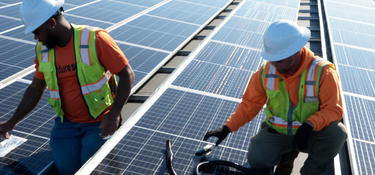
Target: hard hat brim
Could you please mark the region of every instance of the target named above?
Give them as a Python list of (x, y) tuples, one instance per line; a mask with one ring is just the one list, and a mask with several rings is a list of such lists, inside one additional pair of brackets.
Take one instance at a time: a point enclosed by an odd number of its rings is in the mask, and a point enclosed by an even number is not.
[(264, 47), (262, 48), (261, 55), (263, 58), (264, 59), (270, 61), (279, 61), (287, 58), (293, 55), (303, 48), (309, 40), (311, 36), (311, 34), (310, 30), (305, 27), (298, 26), (301, 36), (300, 35), (296, 41), (295, 41), (293, 45), (289, 46), (283, 53), (274, 54), (270, 54), (266, 52)]
[(50, 11), (44, 11), (49, 15), (45, 15), (44, 18), (40, 18), (39, 20), (35, 21), (36, 22), (32, 25), (30, 25), (26, 26), (24, 33), (24, 34), (28, 34), (35, 30), (43, 24), (59, 10), (59, 8), (63, 6), (64, 2), (64, 0), (56, 0), (56, 3), (52, 6), (55, 7), (48, 10)]

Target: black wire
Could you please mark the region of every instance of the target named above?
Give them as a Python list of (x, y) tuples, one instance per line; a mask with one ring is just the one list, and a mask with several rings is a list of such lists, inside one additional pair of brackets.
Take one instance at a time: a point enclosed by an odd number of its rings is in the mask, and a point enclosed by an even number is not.
[(254, 173), (254, 172), (250, 170), (250, 169), (237, 164), (232, 162), (221, 160), (212, 160), (210, 161), (205, 161), (198, 164), (196, 168), (196, 174), (199, 175), (203, 172), (206, 171), (206, 172), (215, 171), (215, 168), (218, 167), (222, 166), (223, 167), (232, 168), (236, 170), (237, 171), (232, 171), (230, 174), (234, 173), (243, 174), (253, 175)]
[(166, 153), (165, 151), (166, 159), (167, 169), (169, 174), (172, 175), (177, 175), (177, 174), (174, 169), (173, 166), (173, 153), (171, 148), (171, 144), (170, 140), (167, 140), (166, 143)]

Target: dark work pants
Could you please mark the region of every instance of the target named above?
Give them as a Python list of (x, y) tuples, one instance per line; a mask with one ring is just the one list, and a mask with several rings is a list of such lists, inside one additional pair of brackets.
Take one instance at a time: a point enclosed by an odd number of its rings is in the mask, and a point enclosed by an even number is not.
[[(345, 126), (340, 122), (337, 121), (332, 123), (322, 130), (317, 132), (313, 132), (308, 142), (308, 147), (304, 150), (299, 150), (299, 151), (308, 153), (308, 157), (300, 171), (302, 175), (317, 175), (323, 173), (330, 161), (334, 158), (343, 146), (347, 137)], [(267, 125), (255, 136), (251, 140), (248, 152), (248, 161), (251, 167), (258, 168), (272, 168), (280, 162), (287, 159), (295, 149), (293, 143), (294, 136), (285, 135), (273, 132)]]

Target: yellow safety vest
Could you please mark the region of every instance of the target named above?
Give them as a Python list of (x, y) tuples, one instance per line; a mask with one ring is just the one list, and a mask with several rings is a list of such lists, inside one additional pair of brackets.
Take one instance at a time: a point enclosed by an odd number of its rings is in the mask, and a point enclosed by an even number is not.
[(298, 102), (296, 107), (292, 107), (292, 103), (284, 82), (280, 80), (278, 75), (276, 73), (276, 68), (267, 61), (264, 63), (261, 77), (263, 86), (266, 92), (267, 97), (266, 118), (266, 122), (270, 127), (283, 134), (290, 135), (294, 135), (303, 122), (316, 112), (319, 110), (319, 81), (323, 67), (329, 65), (334, 68), (333, 64), (320, 58), (315, 57), (309, 67), (302, 72), (300, 79), (300, 83), (298, 93)]
[[(97, 57), (96, 50), (96, 45), (95, 41), (97, 28), (92, 28), (87, 26), (75, 25), (72, 24), (74, 31), (74, 47), (77, 69), (76, 71), (79, 82), (81, 93), (88, 108), (90, 116), (95, 119), (106, 109), (111, 106), (114, 100), (111, 92), (111, 88), (108, 82), (112, 77), (115, 78), (112, 74), (103, 67)], [(63, 122), (64, 113), (61, 106), (61, 100), (55, 65), (55, 58), (54, 49), (48, 49), (39, 41), (36, 46), (36, 53), (39, 66), (39, 71), (43, 73), (50, 95), (48, 101), (57, 115), (61, 118), (61, 122)]]

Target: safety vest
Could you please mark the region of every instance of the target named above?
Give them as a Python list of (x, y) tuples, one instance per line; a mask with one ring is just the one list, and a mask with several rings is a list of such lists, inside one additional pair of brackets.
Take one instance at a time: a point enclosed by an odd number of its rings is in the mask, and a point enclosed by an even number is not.
[(319, 110), (319, 82), (322, 70), (324, 66), (329, 65), (334, 68), (335, 68), (333, 64), (320, 58), (315, 57), (309, 67), (304, 70), (301, 75), (298, 93), (298, 103), (293, 108), (288, 91), (287, 92), (285, 84), (276, 73), (276, 68), (267, 61), (264, 63), (261, 77), (263, 86), (266, 92), (267, 97), (266, 116), (265, 122), (272, 128), (276, 130), (277, 132), (288, 135), (294, 135), (303, 122), (316, 112)]
[[(96, 45), (95, 41), (97, 28), (93, 28), (86, 26), (72, 25), (74, 30), (73, 36), (74, 40), (74, 47), (76, 63), (76, 70), (82, 96), (88, 108), (90, 116), (95, 119), (106, 109), (113, 103), (113, 99), (110, 86), (108, 82), (113, 75), (103, 67), (99, 61), (96, 52)], [(48, 101), (57, 115), (61, 118), (61, 122), (63, 122), (64, 113), (62, 109), (61, 100), (55, 64), (55, 58), (54, 49), (48, 49), (39, 41), (36, 46), (36, 53), (39, 66), (39, 71), (43, 73), (49, 94), (50, 94)]]

